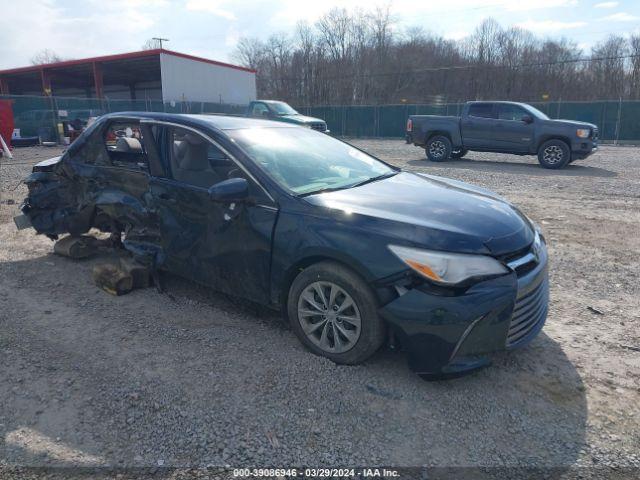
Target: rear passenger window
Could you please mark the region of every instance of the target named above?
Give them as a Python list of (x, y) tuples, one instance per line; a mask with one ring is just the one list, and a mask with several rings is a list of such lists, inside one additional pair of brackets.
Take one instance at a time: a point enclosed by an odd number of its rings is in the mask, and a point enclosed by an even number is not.
[(470, 104), (469, 111), (468, 115), (470, 116), (482, 118), (493, 118), (493, 104), (486, 104), (480, 103), (478, 104)]
[(131, 123), (115, 123), (110, 125), (105, 134), (104, 142), (112, 166), (141, 171), (148, 171), (148, 162), (142, 132), (138, 123), (133, 122)]

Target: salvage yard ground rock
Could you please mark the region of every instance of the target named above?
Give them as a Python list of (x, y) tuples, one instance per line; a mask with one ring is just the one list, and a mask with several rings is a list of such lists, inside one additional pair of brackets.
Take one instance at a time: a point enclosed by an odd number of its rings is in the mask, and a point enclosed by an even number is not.
[(479, 466), (537, 466), (564, 469), (586, 467), (640, 467), (640, 148), (604, 146), (597, 154), (560, 171), (543, 170), (533, 158), (473, 153), (466, 159), (437, 164), (425, 160), (423, 151), (397, 140), (359, 140), (352, 143), (406, 170), (453, 177), (497, 191), (542, 225), (550, 247), (551, 302), (548, 321), (541, 335), (523, 351), (496, 354), (493, 366), (460, 379), (427, 383), (408, 370), (404, 355), (384, 349), (362, 366), (339, 366), (305, 351), (278, 314), (165, 274), (166, 294), (147, 287), (118, 298), (106, 294), (91, 282), (91, 270), (109, 254), (78, 261), (53, 255), (53, 242), (29, 230), (17, 231), (11, 220), (26, 192), (19, 182), (36, 162), (60, 153), (56, 148), (17, 149), (13, 160), (1, 159), (0, 253), (0, 469), (15, 466), (201, 467), (226, 465), (262, 467), (376, 465)]

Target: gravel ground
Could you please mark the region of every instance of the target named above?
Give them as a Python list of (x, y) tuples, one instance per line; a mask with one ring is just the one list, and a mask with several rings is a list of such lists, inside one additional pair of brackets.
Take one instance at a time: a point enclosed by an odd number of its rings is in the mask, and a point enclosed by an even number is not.
[(605, 467), (640, 469), (640, 148), (604, 147), (595, 155), (558, 172), (541, 169), (534, 158), (472, 153), (466, 159), (439, 164), (424, 161), (424, 151), (397, 140), (360, 140), (353, 143), (402, 168), (455, 178), (493, 189), (515, 203), (543, 227), (551, 248), (551, 308), (545, 330), (530, 346), (510, 354), (497, 354), (491, 367), (459, 379), (428, 383), (408, 371), (403, 354), (384, 350), (360, 367), (337, 366), (304, 350), (276, 313), (213, 292), (176, 277), (166, 276), (167, 294), (146, 288), (122, 297), (110, 297), (91, 283), (91, 268), (104, 257), (77, 262), (52, 255), (52, 242), (28, 230), (17, 232), (11, 220), (26, 191), (18, 183), (34, 162), (59, 154), (57, 148), (16, 149), (14, 160), (1, 162), (0, 237), (0, 468), (0, 476), (26, 476), (17, 467), (79, 467), (111, 465), (116, 467), (295, 466), (325, 467), (361, 465), (499, 467), (546, 467), (583, 474)]

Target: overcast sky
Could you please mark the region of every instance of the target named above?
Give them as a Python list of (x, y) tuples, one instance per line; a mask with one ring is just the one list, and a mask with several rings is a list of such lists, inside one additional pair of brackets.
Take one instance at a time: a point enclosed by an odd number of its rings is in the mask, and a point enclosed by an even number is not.
[(541, 35), (556, 37), (563, 36), (573, 39), (585, 49), (611, 33), (640, 32), (640, 0), (406, 0), (376, 1), (352, 0), (141, 0), (1, 0), (2, 12), (0, 34), (0, 69), (28, 65), (33, 54), (47, 47), (65, 58), (78, 58), (139, 50), (146, 39), (156, 36), (170, 38), (165, 48), (224, 61), (234, 61), (231, 55), (238, 39), (243, 36), (267, 37), (272, 33), (293, 31), (297, 22), (304, 20), (312, 22), (332, 7), (363, 8), (389, 4), (398, 29), (417, 25), (449, 38), (459, 39), (470, 33), (483, 18), (493, 17), (504, 26), (519, 25)]

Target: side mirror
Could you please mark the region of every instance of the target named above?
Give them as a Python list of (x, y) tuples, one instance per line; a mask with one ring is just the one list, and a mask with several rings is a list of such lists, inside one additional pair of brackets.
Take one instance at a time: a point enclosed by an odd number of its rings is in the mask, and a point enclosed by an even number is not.
[(213, 201), (226, 203), (235, 202), (240, 202), (246, 200), (248, 197), (249, 189), (247, 180), (243, 178), (233, 178), (215, 184), (208, 189), (209, 198)]
[(524, 123), (529, 124), (533, 123), (533, 117), (530, 115), (527, 114), (523, 115), (521, 119)]

